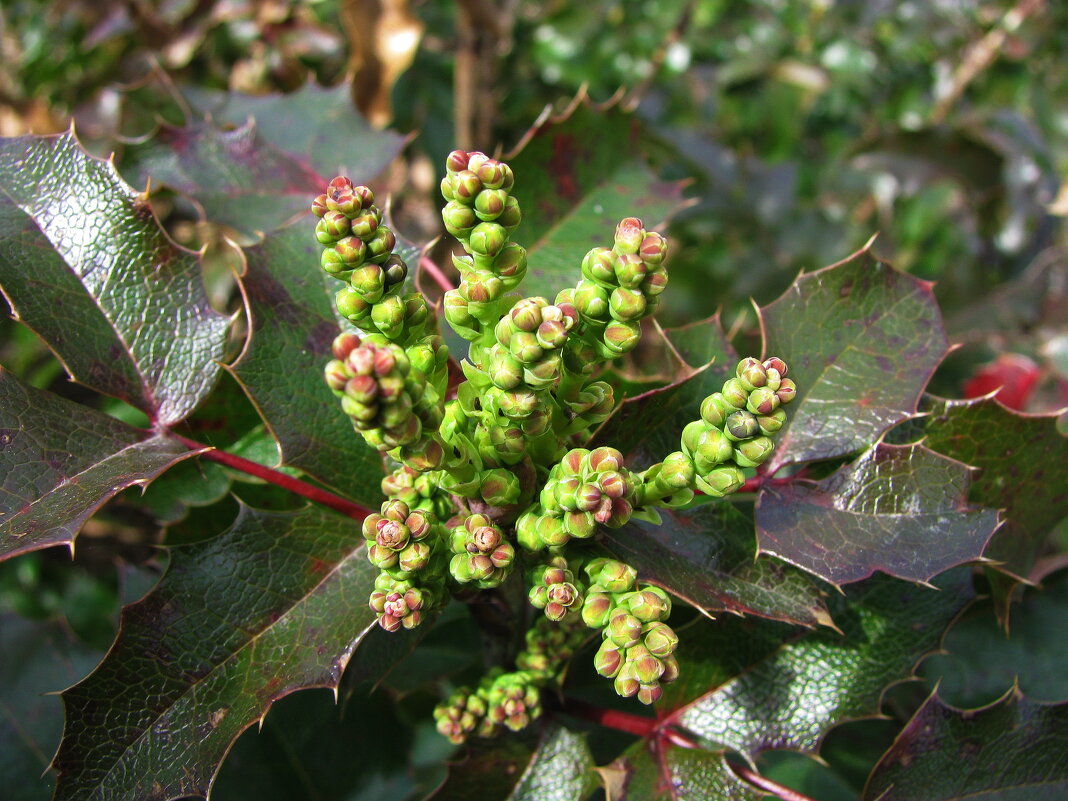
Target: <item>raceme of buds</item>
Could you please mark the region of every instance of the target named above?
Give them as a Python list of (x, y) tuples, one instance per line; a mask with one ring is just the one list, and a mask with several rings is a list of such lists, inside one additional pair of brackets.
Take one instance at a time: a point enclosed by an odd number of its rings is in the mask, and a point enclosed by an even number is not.
[(568, 569), (566, 560), (561, 557), (555, 557), (547, 563), (535, 567), (530, 574), (528, 599), (533, 607), (543, 610), (549, 620), (557, 622), (580, 610), (582, 606), (583, 596), (572, 572)]
[(515, 550), (502, 531), (488, 516), (481, 514), (472, 514), (465, 517), (459, 524), (452, 528), (449, 542), (453, 555), (449, 565), (449, 572), (458, 583), (464, 584), (470, 582), (483, 589), (498, 586), (508, 575), (515, 557)]

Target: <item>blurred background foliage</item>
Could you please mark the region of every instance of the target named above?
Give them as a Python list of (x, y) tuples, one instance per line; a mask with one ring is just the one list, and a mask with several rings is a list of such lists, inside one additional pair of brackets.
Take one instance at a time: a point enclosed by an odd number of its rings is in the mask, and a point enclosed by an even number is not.
[[(659, 316), (665, 327), (720, 312), (732, 336), (759, 344), (759, 327), (749, 299), (768, 304), (802, 272), (837, 262), (878, 234), (874, 251), (900, 268), (933, 282), (956, 350), (936, 376), (931, 391), (956, 397), (1004, 388), (1002, 399), (1020, 411), (1043, 412), (1068, 406), (1068, 264), (1064, 222), (1068, 203), (1068, 4), (1049, 0), (590, 0), (586, 2), (495, 0), (6, 0), (0, 7), (0, 135), (62, 131), (73, 121), (84, 143), (100, 156), (115, 152), (118, 168), (134, 183), (138, 146), (161, 127), (199, 124), (223, 91), (238, 99), (234, 119), (219, 113), (208, 120), (225, 131), (257, 97), (291, 94), (311, 84), (341, 88), (320, 101), (357, 109), (372, 126), (411, 135), (399, 159), (376, 180), (378, 191), (391, 193), (397, 228), (412, 242), (428, 241), (441, 233), (436, 175), (446, 153), (456, 147), (507, 153), (546, 108), (563, 109), (578, 93), (635, 110), (645, 157), (665, 179), (686, 179), (691, 205), (670, 221), (672, 291)], [(198, 513), (229, 493), (258, 506), (285, 508), (287, 495), (212, 465), (190, 466), (205, 473), (196, 496), (171, 497), (165, 484), (136, 503), (111, 503), (83, 532), (73, 570), (65, 553), (35, 553), (0, 565), (0, 614), (54, 622), (48, 648), (104, 650), (114, 632), (119, 604), (139, 597), (161, 572), (155, 541), (181, 542), (221, 530), (230, 516)], [(221, 776), (217, 798), (248, 798), (246, 775), (260, 775), (258, 798), (310, 796), (304, 765), (341, 745), (364, 748), (360, 726), (338, 719), (328, 698), (287, 699), (267, 720), (264, 738), (243, 737)], [(369, 769), (317, 771), (323, 798), (400, 798), (433, 787), (441, 745), (423, 724), (405, 729), (405, 760), (393, 749)], [(766, 771), (826, 799), (855, 798), (867, 770), (894, 731), (876, 722), (829, 741), (825, 754), (837, 773), (795, 755), (770, 755)], [(155, 210), (180, 242), (206, 248), (206, 280), (219, 308), (236, 308), (226, 236), (248, 245), (249, 235), (211, 222), (179, 192), (157, 188), (151, 195)], [(0, 362), (33, 384), (129, 418), (131, 410), (67, 382), (62, 368), (34, 335), (5, 315), (0, 323)], [(239, 389), (223, 386), (212, 407), (195, 417), (207, 439), (214, 419), (249, 419), (225, 442), (277, 453)], [(456, 643), (478, 635), (447, 619), (432, 636), (443, 675), (479, 669)], [(369, 712), (402, 728), (423, 719), (434, 698), (423, 690), (397, 685), (398, 706)]]

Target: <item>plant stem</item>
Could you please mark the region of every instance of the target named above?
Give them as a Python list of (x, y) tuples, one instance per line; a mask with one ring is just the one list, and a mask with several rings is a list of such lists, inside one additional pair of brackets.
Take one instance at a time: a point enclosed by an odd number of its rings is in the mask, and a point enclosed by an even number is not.
[(813, 799), (767, 778), (744, 766), (734, 764), (728, 761), (729, 767), (739, 778), (764, 791), (774, 795), (783, 801), (813, 801)]
[(606, 727), (641, 737), (646, 737), (653, 733), (658, 723), (656, 719), (604, 708), (571, 698), (564, 698), (563, 711), (574, 716), (590, 720)]
[(339, 496), (274, 469), (171, 432), (169, 436), (181, 442), (192, 449), (209, 449), (198, 455), (204, 458), (259, 478), (327, 507), (356, 520), (362, 520), (370, 514), (371, 510)]

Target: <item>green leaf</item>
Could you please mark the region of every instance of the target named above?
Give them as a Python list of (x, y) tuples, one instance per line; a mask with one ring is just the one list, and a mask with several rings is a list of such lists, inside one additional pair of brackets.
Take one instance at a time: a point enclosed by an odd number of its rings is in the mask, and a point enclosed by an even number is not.
[(1026, 588), (1019, 608), (1014, 610), (1011, 630), (1007, 632), (997, 624), (992, 599), (979, 602), (965, 613), (947, 633), (941, 651), (928, 657), (921, 667), (921, 672), (931, 685), (938, 685), (940, 698), (957, 706), (970, 708), (994, 702), (1015, 685), (1029, 698), (1047, 701), (1068, 700), (1068, 673), (1063, 669), (1068, 660), (1068, 640), (1050, 633), (1064, 631), (1068, 623), (1068, 570), (1063, 569), (1043, 581), (1043, 586)]
[(991, 397), (968, 401), (932, 400), (925, 428), (925, 444), (930, 448), (978, 469), (968, 496), (972, 502), (1004, 510), (1005, 522), (992, 539), (984, 556), (1001, 563), (998, 567), (1019, 577), (1026, 578), (1040, 549), (1053, 527), (1068, 514), (1068, 494), (1063, 490), (1068, 484), (1068, 438), (1056, 430), (1056, 415), (1036, 416), (1019, 414), (1006, 408)]
[(525, 295), (555, 298), (557, 292), (578, 283), (582, 259), (592, 247), (611, 246), (616, 225), (625, 217), (639, 217), (651, 231), (684, 206), (681, 182), (661, 181), (641, 160), (643, 134), (640, 119), (616, 105), (596, 106), (582, 93), (560, 116), (545, 118), (528, 131), (507, 159), (516, 177), (514, 193), (521, 205), (524, 218), (516, 239), (529, 250), (530, 264), (523, 286)]
[(70, 544), (86, 520), (106, 501), (128, 486), (145, 484), (176, 463), (197, 453), (174, 440), (140, 431), (99, 412), (23, 384), (10, 373), (0, 367), (0, 558), (57, 545)]
[(230, 530), (205, 543), (175, 549), (170, 568), (154, 592), (123, 612), (119, 637), (103, 663), (88, 678), (63, 694), (68, 723), (54, 765), (60, 772), (56, 799), (147, 799), (205, 796), (222, 758), (240, 733), (261, 718), (276, 700), (296, 690), (312, 687), (335, 688), (354, 649), (375, 623), (366, 599), (377, 573), (366, 560), (362, 540), (353, 521), (312, 507), (293, 512), (269, 513), (244, 507)]
[(625, 562), (638, 566), (640, 579), (657, 584), (689, 602), (713, 614), (726, 611), (762, 617), (809, 626), (833, 625), (821, 592), (811, 579), (797, 569), (769, 558), (754, 559), (753, 521), (728, 503), (704, 504), (686, 512), (662, 511), (663, 525), (657, 526), (635, 521), (605, 536), (604, 545)]
[(551, 724), (545, 730), (536, 746), (532, 748), (514, 739), (473, 747), (470, 755), (462, 762), (450, 766), (447, 780), (427, 801), (467, 801), (473, 797), (483, 801), (582, 801), (590, 796), (598, 782), (593, 771), (594, 763), (584, 736), (576, 734), (560, 726)]
[(46, 773), (63, 725), (62, 705), (59, 698), (47, 695), (70, 685), (85, 675), (102, 656), (102, 652), (81, 643), (58, 621), (30, 621), (9, 612), (0, 616), (0, 775), (5, 779), (5, 797), (10, 801), (47, 801), (52, 798), (53, 777)]
[[(724, 381), (733, 374), (737, 356), (719, 326), (718, 317), (699, 324), (678, 338), (693, 347), (688, 349), (688, 354), (703, 357), (702, 361), (688, 363), (699, 366), (693, 373), (667, 386), (654, 389), (624, 400), (596, 434), (596, 442), (617, 448), (626, 456), (630, 469), (644, 469), (681, 448), (680, 435), (686, 425), (700, 417), (700, 406), (705, 397), (721, 388)], [(669, 343), (673, 344), (678, 330), (664, 332)]]
[(331, 357), (331, 343), (341, 329), (332, 296), (341, 284), (325, 275), (318, 265), (318, 248), (306, 219), (268, 236), (262, 243), (247, 250), (248, 266), (243, 281), (248, 301), (250, 332), (243, 352), (231, 370), (280, 444), (283, 464), (296, 467), (366, 505), (377, 506), (381, 501), (380, 483), (383, 476), (382, 459), (353, 428), (323, 379), (322, 371)]
[(52, 137), (24, 137), (0, 140), (0, 285), (19, 318), (46, 340), (78, 382), (130, 403), (160, 424), (169, 425), (184, 419), (211, 390), (218, 376), (229, 320), (210, 307), (201, 278), (198, 256), (175, 245), (158, 225), (145, 199), (122, 181), (111, 164), (88, 157), (71, 133)]
[(789, 422), (777, 438), (778, 446), (767, 466), (771, 472), (788, 463), (841, 457), (868, 448), (887, 429), (914, 414), (924, 386), (949, 348), (930, 284), (892, 269), (865, 250), (836, 265), (799, 277), (781, 298), (760, 310), (765, 354), (784, 358), (799, 391), (789, 410)]
[[(182, 89), (196, 110), (219, 124), (242, 127), (252, 118), (259, 136), (272, 147), (295, 160), (307, 163), (314, 172), (331, 178), (338, 174), (348, 175), (356, 183), (367, 182), (383, 171), (404, 146), (409, 137), (372, 128), (353, 106), (350, 83), (343, 82), (332, 88), (322, 88), (309, 81), (297, 91), (289, 94), (255, 95), (188, 88)], [(312, 198), (306, 198), (305, 205), (309, 205)]]
[(710, 317), (684, 325), (664, 330), (664, 335), (685, 363), (695, 368), (711, 363), (715, 365), (717, 373), (722, 373), (724, 380), (732, 376), (739, 357), (723, 330), (720, 311)]
[[(940, 591), (879, 576), (847, 592), (843, 598), (831, 599), (830, 610), (842, 634), (819, 628), (776, 647), (783, 640), (784, 628), (768, 622), (744, 627), (744, 621), (704, 622), (701, 640), (697, 629), (687, 629), (687, 642), (693, 641), (693, 646), (679, 649), (682, 682), (704, 684), (709, 690), (670, 715), (667, 719), (707, 744), (733, 750), (751, 759), (761, 751), (786, 748), (806, 752), (815, 751), (827, 730), (845, 721), (876, 715), (886, 686), (911, 676), (916, 661), (939, 644), (943, 631), (973, 596), (969, 571), (962, 569), (946, 575), (938, 583)], [(747, 648), (756, 658), (750, 661), (729, 651)], [(723, 668), (713, 663), (726, 659), (733, 671), (725, 681)]]
[(817, 482), (795, 480), (783, 485), (764, 486), (757, 500), (756, 517), (760, 552), (773, 554), (836, 585), (864, 579), (878, 570), (920, 583), (951, 567), (981, 558), (984, 546), (999, 524), (997, 510), (970, 507), (967, 502), (970, 479), (969, 467), (918, 445), (902, 446), (879, 444), (829, 477)]
[(768, 796), (741, 780), (730, 768), (723, 753), (664, 745), (653, 747), (643, 741), (631, 746), (613, 766), (626, 770), (624, 794), (618, 798), (612, 796), (612, 801), (757, 801)]
[(1015, 689), (990, 706), (975, 710), (960, 710), (946, 704), (936, 691), (920, 708), (873, 771), (864, 794), (865, 801), (904, 801), (919, 798), (931, 801), (1055, 801), (1068, 795), (1068, 764), (1063, 757), (1068, 751), (1068, 703), (1046, 704), (1031, 701)]

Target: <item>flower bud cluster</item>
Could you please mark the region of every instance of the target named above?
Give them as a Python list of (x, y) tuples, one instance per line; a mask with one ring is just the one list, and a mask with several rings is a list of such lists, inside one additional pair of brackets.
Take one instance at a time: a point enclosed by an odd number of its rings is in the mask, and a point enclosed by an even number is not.
[(553, 622), (558, 622), (578, 612), (582, 607), (583, 593), (564, 557), (556, 556), (547, 563), (537, 565), (530, 571), (528, 600), (534, 608), (543, 610), (546, 618)]
[(571, 293), (571, 299), (591, 333), (595, 335), (595, 343), (603, 359), (611, 359), (633, 350), (640, 339), (640, 320), (651, 315), (659, 304), (659, 295), (666, 289), (668, 277), (664, 265), (667, 252), (667, 242), (659, 233), (646, 231), (641, 220), (632, 217), (621, 220), (616, 229), (612, 248), (597, 247), (589, 251), (583, 260), (581, 268), (583, 277)]
[(481, 589), (496, 587), (509, 575), (515, 556), (514, 546), (506, 539), (500, 527), (484, 514), (471, 514), (462, 519), (460, 523), (451, 529), (450, 546), (453, 556), (449, 565), (449, 571), (454, 579), (461, 584), (472, 582)]
[(721, 497), (739, 490), (745, 482), (744, 468), (757, 467), (769, 458), (774, 449), (773, 437), (786, 422), (786, 413), (782, 406), (791, 402), (796, 395), (796, 384), (786, 376), (788, 366), (780, 359), (774, 356), (763, 361), (750, 357), (738, 362), (735, 376), (725, 382), (721, 390), (708, 396), (701, 405), (701, 418), (687, 425), (681, 436), (682, 450), (671, 454), (644, 474), (642, 490), (638, 493), (643, 504), (670, 497), (679, 502), (686, 501), (691, 488), (713, 497)]
[(393, 252), (397, 240), (395, 234), (383, 224), (381, 211), (374, 203), (374, 193), (367, 187), (353, 185), (349, 178), (338, 176), (329, 183), (326, 193), (318, 196), (312, 204), (312, 212), (320, 218), (315, 229), (316, 239), (325, 247), (320, 261), (325, 272), (347, 284), (336, 294), (336, 304), (340, 314), (366, 332), (379, 333), (393, 341), (409, 342), (422, 336), (431, 315), (424, 298), (419, 293), (399, 294), (409, 271), (406, 262)]
[(522, 281), (527, 269), (527, 250), (508, 240), (522, 218), (518, 202), (510, 193), (515, 179), (509, 166), (480, 152), (458, 151), (451, 152), (446, 161), (447, 174), (441, 184), (441, 193), (447, 202), (442, 214), (445, 227), (464, 247), (466, 254), (453, 260), (461, 275), (460, 287), (446, 293), (444, 300), (444, 316), (460, 336), (470, 340), (478, 339), (484, 325), (493, 326), (499, 317), (497, 303), (504, 293), (511, 291)]
[(624, 467), (622, 454), (612, 447), (600, 447), (591, 451), (583, 448), (572, 449), (552, 468), (540, 494), (539, 502), (524, 513), (516, 523), (518, 542), (529, 551), (566, 545), (572, 538), (587, 539), (591, 537), (600, 523), (616, 529), (627, 523), (633, 512), (632, 502), (638, 482), (633, 473)]
[(368, 604), (378, 615), (379, 624), (391, 632), (401, 627), (412, 628), (420, 623), (424, 611), (433, 607), (442, 599), (442, 584), (440, 571), (431, 570), (431, 558), (441, 547), (441, 534), (433, 512), (421, 509), (414, 509), (401, 500), (391, 499), (383, 503), (380, 514), (367, 515), (361, 528), (367, 542), (369, 562), (381, 570)]
[(526, 634), (526, 648), (516, 659), (517, 670), (512, 672), (492, 671), (484, 678), (477, 689), (459, 688), (433, 710), (437, 730), (453, 743), (460, 744), (473, 734), (482, 737), (493, 736), (503, 727), (517, 732), (541, 715), (540, 688), (559, 680), (561, 671), (581, 645), (586, 631), (576, 615), (557, 624), (541, 617)]
[(674, 653), (678, 641), (677, 634), (664, 622), (671, 613), (670, 597), (663, 590), (651, 585), (637, 586), (635, 569), (613, 559), (597, 558), (584, 567), (590, 582), (581, 613), (583, 620), (590, 628), (601, 628), (603, 641), (594, 658), (595, 669), (601, 675), (614, 680), (614, 690), (622, 697), (636, 696), (644, 705), (654, 703), (662, 695), (661, 684), (675, 680), (678, 675), (678, 663)]
[(446, 519), (453, 514), (452, 499), (440, 488), (441, 471), (419, 472), (408, 466), (403, 464), (382, 479), (381, 489), (384, 496), (405, 502), (412, 510), (418, 509), (431, 512), (439, 519)]
[(408, 448), (408, 454), (414, 458), (421, 455), (428, 470), (440, 466), (442, 455), (440, 447), (422, 437), (425, 428), (432, 432), (441, 421), (441, 399), (422, 371), (414, 368), (406, 350), (380, 335), (368, 335), (361, 339), (353, 333), (343, 333), (334, 340), (333, 352), (336, 358), (326, 365), (325, 374), (327, 384), (340, 399), (342, 408), (369, 444), (379, 450)]

